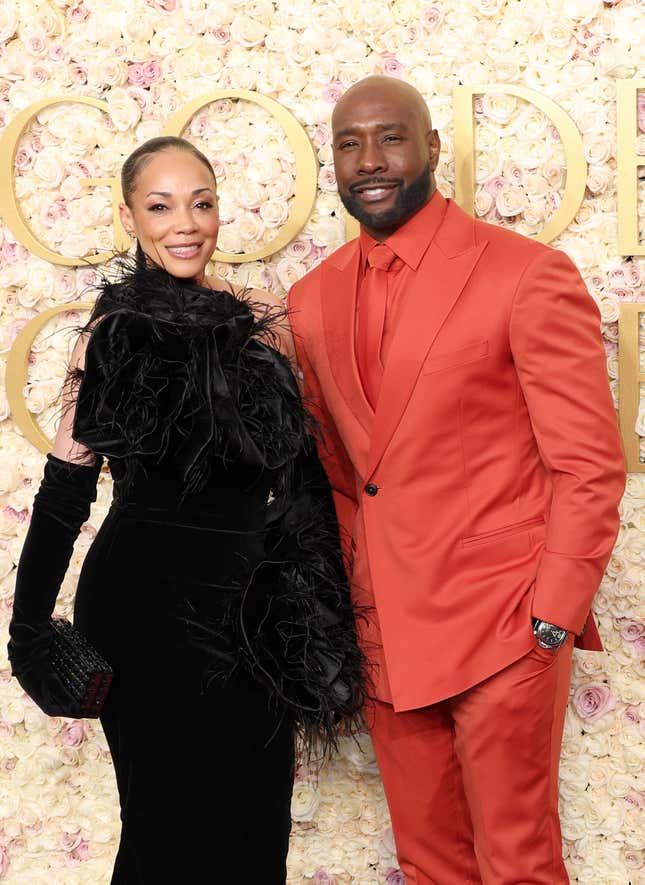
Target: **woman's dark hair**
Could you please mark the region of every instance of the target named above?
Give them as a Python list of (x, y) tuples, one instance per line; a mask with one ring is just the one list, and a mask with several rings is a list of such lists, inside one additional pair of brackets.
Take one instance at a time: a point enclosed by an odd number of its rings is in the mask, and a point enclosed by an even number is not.
[(182, 150), (191, 154), (204, 165), (215, 179), (213, 167), (207, 157), (190, 142), (182, 138), (174, 136), (161, 136), (150, 139), (137, 148), (128, 156), (123, 164), (121, 172), (121, 182), (123, 197), (126, 204), (131, 208), (131, 198), (135, 189), (138, 176), (143, 167), (157, 154), (167, 150)]

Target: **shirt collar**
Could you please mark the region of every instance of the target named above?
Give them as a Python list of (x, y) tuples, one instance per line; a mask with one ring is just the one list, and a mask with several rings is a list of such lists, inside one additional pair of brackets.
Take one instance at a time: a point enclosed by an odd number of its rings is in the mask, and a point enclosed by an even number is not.
[[(386, 240), (388, 245), (396, 255), (412, 269), (416, 270), (422, 258), (433, 239), (443, 219), (447, 206), (447, 201), (436, 189), (430, 201), (411, 217)], [(363, 267), (367, 259), (367, 255), (377, 242), (361, 225), (359, 239)]]

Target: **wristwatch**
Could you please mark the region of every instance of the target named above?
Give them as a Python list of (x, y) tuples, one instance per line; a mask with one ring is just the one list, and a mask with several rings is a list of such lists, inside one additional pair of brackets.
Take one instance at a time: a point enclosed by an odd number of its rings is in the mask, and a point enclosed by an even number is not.
[(537, 618), (532, 618), (533, 630), (539, 646), (544, 649), (555, 650), (559, 649), (567, 639), (568, 631), (555, 625)]

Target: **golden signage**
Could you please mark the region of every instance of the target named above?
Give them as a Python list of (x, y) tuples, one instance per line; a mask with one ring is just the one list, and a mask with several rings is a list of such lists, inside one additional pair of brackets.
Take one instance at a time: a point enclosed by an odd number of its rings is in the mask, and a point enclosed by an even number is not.
[[(493, 92), (514, 95), (536, 106), (551, 120), (561, 136), (567, 168), (566, 184), (560, 205), (536, 239), (548, 244), (568, 226), (583, 200), (587, 170), (581, 137), (571, 117), (550, 99), (525, 87), (507, 84), (456, 87), (453, 94), (454, 123), (455, 199), (466, 211), (474, 214), (476, 137), (473, 102), (476, 95)], [(275, 100), (249, 90), (217, 89), (189, 103), (169, 119), (162, 134), (180, 135), (200, 108), (224, 98), (251, 101), (261, 106), (282, 125), (293, 151), (296, 168), (295, 195), (288, 220), (271, 242), (251, 253), (234, 254), (215, 251), (212, 257), (221, 262), (236, 263), (259, 260), (276, 253), (296, 237), (305, 225), (314, 206), (317, 184), (318, 163), (305, 129), (290, 112)], [(77, 266), (104, 262), (111, 257), (111, 252), (76, 258), (61, 255), (40, 242), (29, 227), (21, 211), (15, 188), (14, 163), (19, 141), (33, 118), (44, 109), (62, 103), (89, 105), (107, 113), (108, 103), (88, 97), (57, 96), (40, 101), (20, 111), (5, 129), (0, 142), (0, 213), (16, 240), (39, 257), (53, 264)], [(645, 255), (645, 245), (638, 240), (638, 170), (644, 159), (635, 152), (637, 133), (637, 92), (645, 89), (645, 80), (617, 80), (618, 100), (618, 252), (623, 255)], [(620, 324), (620, 421), (629, 471), (645, 471), (639, 459), (639, 438), (635, 432), (640, 384), (645, 379), (640, 369), (638, 347), (638, 320), (645, 307), (635, 304), (622, 304)], [(89, 304), (65, 304), (45, 311), (30, 321), (16, 338), (8, 358), (6, 376), (7, 396), (14, 421), (29, 440), (42, 451), (49, 451), (50, 443), (24, 402), (28, 357), (36, 334), (58, 313), (87, 308)], [(115, 249), (124, 250), (130, 242), (119, 221), (118, 206), (123, 199), (118, 179), (84, 179), (86, 185), (108, 185), (112, 191)], [(346, 228), (347, 238), (357, 235), (358, 224), (348, 217)]]

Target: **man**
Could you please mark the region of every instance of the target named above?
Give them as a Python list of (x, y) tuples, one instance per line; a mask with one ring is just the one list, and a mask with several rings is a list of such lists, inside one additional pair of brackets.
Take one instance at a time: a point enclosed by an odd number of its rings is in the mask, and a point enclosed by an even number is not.
[(358, 620), (361, 639), (371, 664), (374, 699), (368, 712), (371, 733), (389, 804), (400, 864), (408, 883), (447, 885), (569, 882), (562, 857), (558, 810), (558, 761), (568, 690), (573, 642), (595, 650), (602, 647), (589, 611), (618, 530), (617, 505), (624, 486), (623, 458), (607, 378), (597, 310), (573, 264), (564, 254), (502, 229), (472, 219), (436, 190), (434, 175), (441, 145), (421, 95), (408, 85), (387, 77), (369, 77), (350, 88), (336, 105), (332, 120), (336, 176), (343, 205), (362, 224), (359, 238), (342, 247), (290, 290), (290, 310), (306, 395), (325, 433), (320, 449), (334, 488), (339, 520), (351, 539), (355, 601), (373, 614)]

